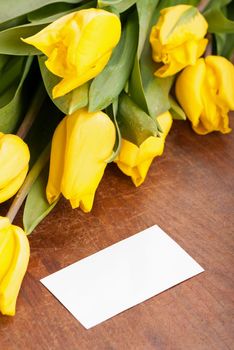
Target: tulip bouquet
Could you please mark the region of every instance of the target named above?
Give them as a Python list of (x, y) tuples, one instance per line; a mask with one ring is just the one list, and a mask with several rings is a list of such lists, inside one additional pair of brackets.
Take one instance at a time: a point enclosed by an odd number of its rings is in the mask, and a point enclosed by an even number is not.
[[(234, 108), (234, 68), (231, 62), (234, 46), (234, 7), (230, 0), (201, 1), (195, 0), (86, 0), (33, 0), (9, 0), (0, 2), (0, 165), (0, 204), (16, 194), (5, 217), (0, 217), (0, 313), (14, 316), (17, 296), (29, 259), (29, 246), (27, 236), (54, 207), (62, 195), (70, 201), (72, 207), (88, 212), (92, 209), (95, 193), (108, 163), (114, 162), (122, 172), (131, 178), (136, 187), (143, 183), (153, 159), (163, 153), (165, 140), (174, 119), (189, 119), (195, 132), (203, 135), (217, 130), (224, 134), (230, 132), (228, 112)], [(16, 214), (24, 201), (23, 224), (24, 230), (12, 224)]]

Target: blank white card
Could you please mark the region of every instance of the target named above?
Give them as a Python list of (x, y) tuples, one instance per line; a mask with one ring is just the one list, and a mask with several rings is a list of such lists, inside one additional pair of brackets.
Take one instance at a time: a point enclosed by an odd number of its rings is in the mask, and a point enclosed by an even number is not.
[(81, 323), (87, 329), (92, 327), (109, 318), (154, 296), (179, 283), (204, 271), (204, 269), (193, 259), (173, 240), (161, 229), (155, 225), (145, 230), (115, 244), (77, 262), (41, 280), (43, 284)]

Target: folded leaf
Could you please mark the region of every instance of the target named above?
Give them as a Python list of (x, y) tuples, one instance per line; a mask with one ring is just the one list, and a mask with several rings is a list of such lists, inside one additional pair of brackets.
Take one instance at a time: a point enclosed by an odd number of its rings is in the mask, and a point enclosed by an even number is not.
[[(152, 118), (154, 118), (159, 115), (168, 110), (170, 106), (169, 99), (169, 92), (173, 82), (174, 76), (170, 77), (164, 78), (155, 77), (154, 73), (157, 67), (155, 63), (152, 59), (152, 53), (150, 44), (148, 40), (146, 40), (142, 53), (140, 61), (140, 69), (142, 80), (142, 84), (147, 105), (149, 114)], [(159, 14), (158, 12), (158, 8), (156, 7), (152, 16), (151, 23), (149, 30), (150, 30), (153, 24), (155, 24)], [(149, 37), (149, 31), (148, 35)]]
[(101, 73), (95, 78), (91, 84), (90, 88), (89, 97), (89, 110), (90, 112), (101, 110), (111, 104), (114, 99), (118, 96), (123, 89), (131, 71), (135, 54), (137, 47), (138, 30), (137, 17), (135, 12), (129, 16), (127, 23), (123, 30), (120, 41), (118, 45), (114, 51), (110, 60), (107, 65)]
[(145, 112), (148, 113), (148, 108), (145, 94), (142, 82), (141, 72), (137, 55), (136, 55), (134, 64), (133, 69), (129, 83), (129, 92), (133, 101)]
[(186, 120), (186, 116), (183, 110), (179, 105), (175, 99), (171, 96), (169, 96), (170, 105), (171, 105), (170, 109), (169, 110), (173, 118), (173, 119), (178, 120)]
[(137, 53), (139, 58), (141, 55), (145, 42), (148, 37), (149, 30), (151, 29), (150, 25), (152, 16), (158, 4), (159, 0), (138, 0), (136, 4), (137, 5), (137, 9), (139, 21), (139, 33), (138, 48)]
[(106, 110), (106, 112), (113, 122), (114, 122), (116, 130), (116, 139), (114, 148), (111, 157), (106, 161), (109, 163), (110, 163), (116, 158), (120, 151), (121, 145), (121, 134), (119, 126), (117, 122), (118, 101), (118, 99), (117, 98), (116, 100), (114, 100), (112, 105), (108, 106), (108, 107)]
[(41, 173), (37, 179), (32, 186), (29, 192), (26, 200), (24, 209), (23, 218), (24, 229), (26, 234), (30, 234), (35, 228), (50, 212), (54, 208), (58, 201), (57, 199), (54, 203), (50, 205), (47, 200), (45, 192), (46, 187), (47, 183), (48, 173), (48, 167), (46, 167)]
[(119, 99), (119, 107), (118, 111), (117, 120), (120, 130), (122, 137), (127, 140), (139, 146), (140, 146), (142, 142), (150, 136), (159, 136), (157, 125), (155, 121), (132, 101), (130, 97), (123, 93)]

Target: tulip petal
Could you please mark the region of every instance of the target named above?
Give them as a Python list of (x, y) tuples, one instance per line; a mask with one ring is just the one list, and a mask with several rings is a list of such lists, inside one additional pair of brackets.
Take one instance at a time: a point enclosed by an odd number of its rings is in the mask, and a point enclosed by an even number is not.
[(204, 135), (213, 131), (219, 131), (225, 134), (231, 131), (229, 127), (229, 122), (228, 113), (230, 109), (234, 109), (234, 68), (232, 64), (223, 57), (215, 56), (208, 56), (204, 59), (199, 59), (195, 65), (186, 68), (180, 75), (176, 83), (176, 96), (188, 117), (191, 120), (194, 131), (199, 134)]
[(0, 203), (2, 203), (10, 198), (15, 195), (23, 183), (26, 177), (28, 170), (28, 164), (15, 178), (8, 182), (8, 184), (4, 187), (0, 189)]
[(33, 45), (47, 55), (48, 59), (45, 63), (47, 67), (53, 74), (57, 75), (63, 79), (54, 87), (52, 93), (54, 99), (64, 95), (93, 78), (101, 72), (109, 60), (113, 49), (117, 44), (120, 38), (121, 32), (121, 23), (118, 16), (110, 12), (100, 9), (91, 8), (78, 11), (60, 18), (35, 35), (22, 40), (29, 44)]
[(108, 116), (101, 112), (93, 113), (88, 113), (86, 109), (81, 109), (66, 118), (67, 136), (67, 143), (65, 153), (64, 171), (61, 186), (61, 191), (66, 198), (72, 200), (72, 205), (76, 207), (79, 201), (83, 203), (83, 208), (88, 208), (87, 211), (91, 210), (90, 205), (92, 206), (93, 199), (92, 198), (102, 177), (107, 164), (106, 161), (109, 157), (114, 146), (115, 138), (115, 128)]
[(157, 119), (159, 123), (162, 130), (161, 136), (164, 140), (165, 139), (169, 132), (171, 128), (173, 121), (172, 117), (169, 111), (166, 111), (157, 117)]
[(77, 87), (78, 87), (82, 85), (86, 82), (98, 75), (103, 69), (109, 60), (110, 56), (111, 56), (111, 52), (109, 52), (105, 55), (96, 63), (82, 75), (82, 74), (77, 75), (77, 74), (70, 75), (65, 78), (62, 80), (53, 88), (52, 93), (53, 98), (57, 98), (63, 96), (71, 91)]
[(126, 140), (122, 140), (120, 152), (115, 161), (120, 170), (125, 174), (131, 177), (132, 180), (136, 187), (140, 186), (144, 181), (147, 175), (150, 166), (154, 158), (154, 157), (162, 155), (164, 149), (164, 145), (165, 139), (171, 127), (172, 123), (172, 118), (171, 114), (167, 111), (159, 116), (157, 119), (163, 131), (161, 134), (161, 137), (155, 137), (151, 136), (148, 138), (138, 147), (134, 144)]
[(204, 59), (199, 59), (196, 64), (197, 65), (187, 67), (179, 76), (176, 82), (176, 95), (179, 102), (183, 108), (186, 114), (192, 123), (193, 127), (195, 127), (198, 125), (200, 116), (202, 112), (203, 108), (202, 94), (201, 91), (205, 79), (206, 69)]
[(173, 75), (187, 66), (195, 64), (197, 59), (204, 53), (208, 40), (203, 38), (207, 31), (208, 25), (205, 19), (194, 6), (187, 5), (178, 5), (163, 9), (160, 13), (160, 17), (156, 25), (152, 28), (150, 36), (150, 41), (152, 48), (152, 56), (154, 61), (164, 63), (164, 65), (155, 72), (155, 75), (159, 77), (167, 77)]
[(28, 147), (24, 141), (19, 137), (15, 135), (9, 134), (4, 134), (0, 133), (0, 170), (1, 168), (0, 177), (0, 190), (3, 190), (5, 186), (6, 186), (22, 172), (28, 165), (30, 155)]
[(16, 226), (11, 225), (9, 229), (12, 230), (12, 234), (14, 238), (14, 252), (12, 260), (9, 268), (7, 272), (3, 278), (0, 284), (0, 311), (4, 314), (14, 316), (15, 312), (16, 301), (23, 278), (26, 271), (29, 259), (30, 250), (28, 240), (23, 230)]
[(30, 37), (26, 38), (21, 38), (21, 40), (28, 44), (35, 46), (38, 49), (43, 52), (46, 56), (50, 56), (55, 48), (57, 47), (61, 37), (60, 38), (60, 33), (64, 26), (66, 26), (69, 21), (73, 19), (75, 13), (71, 13), (60, 18), (53, 22), (45, 28), (36, 34)]
[(234, 110), (234, 65), (229, 61), (223, 57), (219, 56), (207, 56), (205, 59), (207, 66), (211, 68), (215, 77), (216, 77), (217, 81), (217, 96), (219, 99), (221, 104), (225, 106), (230, 110)]
[(171, 7), (165, 9), (160, 12), (163, 17), (163, 19), (159, 33), (160, 42), (164, 45), (172, 45), (175, 47), (187, 41), (188, 37), (192, 38), (197, 39), (204, 37), (207, 31), (208, 25), (205, 19), (195, 7), (188, 5), (179, 5)]
[(74, 199), (75, 198), (71, 198), (70, 201), (72, 208), (74, 209), (78, 207), (80, 207), (83, 212), (87, 213), (91, 211), (93, 205), (95, 194), (96, 193), (91, 193), (93, 194), (83, 195), (82, 198), (80, 198), (78, 197)]
[(4, 223), (2, 221), (4, 220), (6, 225), (5, 226), (1, 226), (0, 231), (0, 285), (3, 278), (7, 272), (11, 263), (14, 250), (14, 238), (12, 235), (10, 229), (9, 231), (10, 224), (9, 220), (6, 218), (0, 217), (0, 224)]
[(46, 189), (46, 193), (47, 199), (50, 204), (57, 200), (61, 192), (61, 186), (62, 176), (64, 169), (64, 155), (66, 144), (66, 117), (60, 123), (56, 129), (52, 140), (49, 175), (48, 183)]

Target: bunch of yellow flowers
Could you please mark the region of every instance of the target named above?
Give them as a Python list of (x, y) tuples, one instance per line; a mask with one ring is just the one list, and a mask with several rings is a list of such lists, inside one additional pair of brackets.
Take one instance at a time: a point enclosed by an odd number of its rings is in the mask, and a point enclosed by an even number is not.
[[(163, 154), (166, 138), (172, 126), (173, 119), (189, 119), (195, 132), (202, 135), (215, 131), (225, 134), (230, 132), (228, 113), (234, 109), (234, 65), (222, 55), (213, 55), (207, 33), (210, 27), (214, 38), (216, 31), (211, 12), (220, 10), (209, 6), (203, 14), (195, 7), (183, 1), (175, 6), (165, 7), (165, 1), (152, 1), (145, 4), (143, 0), (130, 2), (118, 1), (115, 6), (112, 1), (98, 2), (96, 6), (82, 1), (60, 14), (54, 5), (54, 13), (40, 19), (41, 13), (45, 13), (43, 6), (31, 9), (25, 9), (23, 14), (5, 13), (8, 21), (18, 16), (27, 15), (27, 23), (16, 27), (8, 23), (0, 34), (2, 41), (0, 45), (0, 75), (10, 77), (0, 90), (3, 96), (7, 90), (5, 106), (0, 104), (0, 204), (18, 193), (6, 216), (0, 218), (0, 312), (7, 315), (14, 315), (17, 296), (28, 265), (29, 247), (27, 236), (52, 209), (62, 195), (70, 201), (72, 208), (79, 208), (85, 212), (90, 212), (93, 206), (96, 191), (108, 163), (113, 161), (123, 173), (130, 177), (135, 186), (140, 186), (145, 180), (153, 159)], [(28, 133), (30, 140), (37, 136), (30, 129), (35, 117), (41, 115), (43, 104), (58, 112), (53, 121), (46, 120), (46, 143), (40, 140), (44, 149), (39, 157), (34, 150), (33, 142), (29, 141), (29, 148), (24, 139)], [(37, 56), (43, 83), (34, 98), (26, 117), (22, 119), (23, 87), (28, 84), (28, 94), (35, 82), (37, 62), (32, 60), (32, 55)], [(38, 200), (42, 205), (30, 211), (31, 200), (36, 192), (32, 190), (45, 169), (49, 158), (50, 162), (47, 180)], [(12, 224), (13, 218), (27, 195), (24, 213), (24, 230)], [(16, 34), (12, 43), (4, 44), (14, 28)], [(229, 23), (228, 33), (234, 32), (234, 26)], [(33, 151), (32, 163), (29, 168), (31, 147)], [(0, 12), (4, 13), (5, 5), (0, 5)]]

